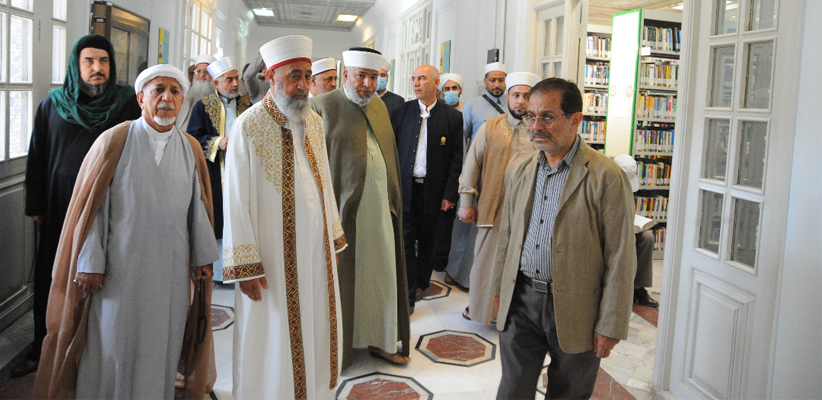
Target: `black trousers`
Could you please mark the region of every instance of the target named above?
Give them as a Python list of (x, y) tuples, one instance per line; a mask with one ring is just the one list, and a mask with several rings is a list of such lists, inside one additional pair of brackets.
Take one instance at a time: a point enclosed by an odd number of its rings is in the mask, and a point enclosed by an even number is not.
[(435, 231), (437, 214), (426, 219), (424, 204), (424, 184), (414, 182), (412, 186), (412, 196), (411, 209), (403, 213), (403, 236), (405, 248), (405, 254), (407, 277), (409, 288), (409, 304), (412, 308), (415, 304), (415, 293), (417, 288), (424, 290), (428, 288), (433, 268), (434, 245), (435, 241), (433, 236)]
[(600, 361), (593, 351), (576, 354), (569, 354), (562, 351), (558, 342), (552, 295), (537, 291), (526, 284), (521, 273), (518, 277), (507, 319), (506, 327), (499, 335), (502, 372), (502, 377), (497, 396), (497, 400), (522, 399), (534, 400), (536, 393), (536, 388), (546, 353), (550, 353), (551, 359), (548, 369), (548, 387), (546, 399), (589, 399), (593, 392)]
[(34, 339), (30, 351), (26, 354), (26, 358), (31, 361), (38, 361), (41, 353), (42, 343), (46, 335), (46, 317), (48, 301), (52, 279), (51, 277), (62, 226), (62, 220), (57, 228), (52, 222), (44, 218), (39, 228), (38, 242), (35, 257), (33, 291), (33, 301)]

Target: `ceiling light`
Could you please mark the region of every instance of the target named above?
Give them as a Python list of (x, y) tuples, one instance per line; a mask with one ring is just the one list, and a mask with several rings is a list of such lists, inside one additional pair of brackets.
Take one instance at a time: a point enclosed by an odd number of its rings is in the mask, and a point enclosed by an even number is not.
[(274, 15), (273, 9), (263, 8), (255, 8), (257, 9), (253, 9), (253, 13), (258, 16), (265, 17), (273, 17)]
[(671, 6), (672, 9), (681, 10), (685, 9), (684, 8), (684, 2), (682, 2), (676, 5)]
[(356, 20), (360, 16), (348, 14), (339, 14), (337, 18), (337, 21), (344, 22), (352, 22)]

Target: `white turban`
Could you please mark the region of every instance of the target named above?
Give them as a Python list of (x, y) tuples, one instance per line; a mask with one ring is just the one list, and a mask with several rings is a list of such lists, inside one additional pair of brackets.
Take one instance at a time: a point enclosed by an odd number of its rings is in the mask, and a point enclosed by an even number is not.
[(506, 93), (511, 87), (519, 85), (523, 85), (532, 87), (542, 80), (536, 75), (532, 73), (528, 72), (514, 72), (507, 75), (505, 79), (506, 87)]
[(159, 64), (150, 67), (142, 71), (137, 77), (134, 85), (135, 89), (135, 93), (140, 93), (148, 82), (158, 77), (168, 77), (176, 80), (180, 84), (183, 97), (186, 94), (189, 88), (189, 82), (186, 75), (178, 68), (168, 64)]
[(207, 54), (200, 54), (195, 58), (194, 65), (199, 65), (197, 64), (205, 63), (209, 64), (215, 61), (216, 61), (216, 59), (213, 55)]
[(486, 76), (489, 72), (496, 71), (500, 71), (504, 73), (507, 73), (507, 67), (503, 64), (500, 62), (493, 62), (495, 63), (490, 63), (485, 66), (484, 69), (484, 74), (486, 74)]
[(455, 73), (447, 73), (440, 75), (440, 82), (438, 88), (438, 90), (442, 91), (443, 87), (447, 81), (453, 81), (458, 84), (460, 88), (463, 88), (463, 78), (459, 75)]
[(386, 61), (383, 66), (382, 69), (386, 69), (385, 70), (390, 73), (391, 69), (391, 65), (390, 61), (386, 60)]
[(366, 51), (354, 50), (349, 50), (342, 53), (344, 63), (346, 68), (353, 67), (361, 68), (378, 71), (379, 72), (382, 68), (385, 62), (385, 57), (380, 54)]
[(224, 57), (211, 63), (207, 68), (209, 75), (215, 80), (222, 75), (232, 70), (237, 71), (236, 62), (235, 57), (227, 56), (229, 57)]
[(292, 62), (303, 61), (311, 63), (311, 54), (313, 46), (313, 41), (309, 37), (300, 35), (291, 35), (282, 37), (270, 41), (260, 47), (260, 52), (265, 62), (267, 69), (270, 70)]
[(336, 69), (336, 59), (328, 57), (326, 58), (318, 59), (312, 63), (312, 76), (322, 73), (329, 70)]

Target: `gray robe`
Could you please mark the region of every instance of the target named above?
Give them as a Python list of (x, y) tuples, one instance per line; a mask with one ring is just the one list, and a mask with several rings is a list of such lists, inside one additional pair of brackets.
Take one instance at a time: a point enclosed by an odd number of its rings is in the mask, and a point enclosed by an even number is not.
[(155, 152), (138, 119), (132, 125), (109, 189), (80, 252), (77, 272), (104, 274), (103, 287), (92, 297), (88, 319), (87, 343), (80, 360), (77, 384), (77, 398), (172, 398), (190, 298), (189, 284), (190, 260), (196, 266), (210, 264), (220, 256), (205, 208), (191, 147), (181, 131), (174, 129), (159, 165), (155, 162)]

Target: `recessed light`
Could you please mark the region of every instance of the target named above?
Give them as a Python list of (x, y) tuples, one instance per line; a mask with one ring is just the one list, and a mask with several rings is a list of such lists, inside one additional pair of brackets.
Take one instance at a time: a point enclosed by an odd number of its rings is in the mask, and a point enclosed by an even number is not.
[(253, 13), (258, 16), (265, 17), (273, 17), (274, 15), (273, 9), (263, 8), (255, 8), (257, 9), (253, 9)]
[(683, 10), (684, 8), (684, 2), (682, 2), (678, 4), (671, 7), (673, 9), (679, 10)]
[(337, 21), (344, 22), (352, 22), (356, 20), (359, 16), (355, 15), (347, 14), (339, 14), (337, 18)]

